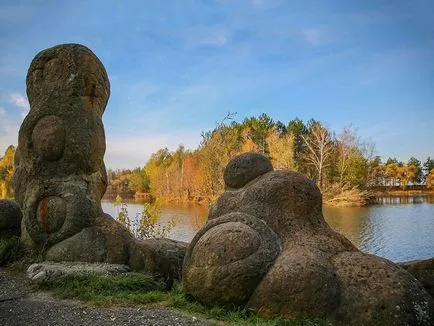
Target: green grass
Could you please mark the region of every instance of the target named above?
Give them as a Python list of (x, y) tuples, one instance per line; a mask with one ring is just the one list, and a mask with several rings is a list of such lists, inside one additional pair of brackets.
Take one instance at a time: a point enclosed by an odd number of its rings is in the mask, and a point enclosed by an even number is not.
[(279, 317), (267, 319), (260, 318), (245, 310), (237, 310), (231, 311), (217, 307), (207, 307), (197, 302), (183, 290), (179, 283), (175, 283), (172, 291), (164, 291), (164, 284), (157, 282), (147, 275), (139, 273), (129, 273), (116, 276), (108, 276), (104, 277), (95, 275), (69, 276), (65, 276), (53, 281), (47, 282), (41, 282), (36, 285), (38, 289), (51, 291), (57, 296), (61, 298), (78, 299), (83, 300), (95, 305), (102, 306), (106, 306), (114, 304), (158, 304), (163, 306), (175, 308), (189, 314), (199, 315), (203, 318), (209, 319), (217, 321), (221, 324), (236, 325), (252, 325), (285, 326), (283, 325), (301, 326), (328, 325), (323, 321), (317, 321), (305, 319), (297, 321), (289, 321)]
[(39, 289), (52, 291), (61, 298), (73, 298), (87, 301), (96, 305), (107, 305), (121, 303), (126, 303), (145, 304), (164, 301), (168, 293), (163, 292), (164, 285), (155, 281), (148, 275), (136, 273), (129, 273), (116, 276), (83, 275), (69, 276), (65, 276), (53, 281), (47, 281), (36, 283)]

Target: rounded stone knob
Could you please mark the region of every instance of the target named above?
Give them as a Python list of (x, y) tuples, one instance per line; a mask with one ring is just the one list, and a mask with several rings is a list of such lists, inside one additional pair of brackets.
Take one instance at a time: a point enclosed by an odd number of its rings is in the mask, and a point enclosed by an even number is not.
[(234, 188), (240, 188), (259, 176), (264, 174), (273, 170), (273, 167), (269, 159), (263, 155), (258, 153), (253, 153), (249, 152), (240, 155), (231, 160), (226, 167), (224, 173), (224, 180), (227, 187)]

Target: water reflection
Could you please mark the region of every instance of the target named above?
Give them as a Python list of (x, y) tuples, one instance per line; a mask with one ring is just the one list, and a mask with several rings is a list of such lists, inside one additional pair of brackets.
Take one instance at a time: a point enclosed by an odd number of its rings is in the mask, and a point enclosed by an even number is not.
[(434, 204), (434, 196), (432, 195), (416, 195), (414, 196), (381, 196), (376, 198), (376, 202), (379, 204), (386, 205), (392, 205), (413, 204), (420, 204), (427, 203)]
[[(401, 261), (430, 258), (434, 256), (434, 243), (433, 239), (434, 229), (434, 200), (432, 196), (417, 196), (412, 199), (400, 197), (382, 197), (381, 204), (368, 207), (333, 208), (323, 207), (323, 213), (326, 220), (332, 228), (346, 236), (351, 241), (361, 250), (387, 258), (393, 261)], [(176, 226), (168, 236), (172, 239), (189, 242), (197, 232), (206, 222), (208, 208), (206, 206), (173, 204), (163, 206), (160, 223), (165, 223), (176, 216)], [(143, 209), (142, 204), (128, 203), (129, 216), (133, 217)], [(111, 202), (103, 202), (103, 210), (113, 216), (117, 214), (116, 209)]]
[[(206, 222), (208, 207), (204, 205), (186, 204), (167, 204), (162, 206), (162, 211), (159, 223), (163, 225), (167, 223), (174, 218), (176, 223), (176, 225), (168, 235), (169, 238), (180, 241), (190, 242), (191, 240), (197, 232)], [(133, 201), (127, 203), (128, 214), (130, 218), (136, 218), (143, 210), (143, 203)], [(114, 217), (118, 215), (119, 211), (119, 207), (115, 207), (111, 201), (104, 200), (102, 204), (103, 211)]]
[(176, 227), (170, 232), (169, 237), (175, 240), (190, 242), (195, 235), (199, 230), (206, 222), (208, 213), (208, 207), (204, 205), (182, 204), (171, 204), (170, 206), (168, 205), (162, 207), (162, 214), (160, 222), (165, 223), (174, 217), (176, 221)]
[(426, 201), (417, 205), (412, 204), (400, 205), (378, 205), (362, 208), (324, 208), (323, 212), (326, 220), (332, 228), (346, 236), (350, 240), (360, 249), (365, 252), (370, 253), (387, 258), (393, 261), (402, 261), (418, 259), (426, 259), (434, 256), (434, 243), (433, 239), (434, 229), (434, 205)]
[(328, 224), (335, 230), (343, 234), (352, 242), (358, 247), (360, 246), (361, 240), (360, 234), (365, 232), (366, 228), (366, 219), (361, 218), (359, 217), (368, 215), (368, 208), (364, 207), (323, 207), (323, 213), (324, 217)]

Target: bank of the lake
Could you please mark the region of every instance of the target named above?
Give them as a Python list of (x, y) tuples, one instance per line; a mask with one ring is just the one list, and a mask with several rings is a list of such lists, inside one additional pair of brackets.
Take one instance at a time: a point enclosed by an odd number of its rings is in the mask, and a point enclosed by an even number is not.
[[(399, 201), (405, 201), (406, 197), (410, 203), (413, 198), (426, 197), (428, 201), (434, 201), (434, 189), (429, 189), (424, 186), (412, 186), (403, 191), (401, 187), (388, 187), (376, 188), (361, 191), (356, 188), (343, 191), (339, 191), (335, 193), (324, 194), (323, 199), (324, 206), (331, 207), (349, 207), (358, 206), (358, 207), (375, 205), (382, 202), (384, 198), (394, 198), (399, 197)], [(142, 193), (129, 190), (120, 193), (108, 192), (104, 195), (103, 201), (114, 202), (119, 194), (123, 201), (143, 203), (148, 202), (153, 202), (156, 198), (153, 194), (148, 192)], [(168, 206), (173, 205), (199, 205), (208, 206), (211, 202), (217, 198), (197, 197), (185, 198), (172, 197), (168, 198), (158, 198)]]
[[(377, 204), (365, 207), (324, 207), (323, 212), (326, 220), (332, 228), (348, 237), (357, 247), (366, 252), (381, 256), (396, 262), (430, 258), (434, 256), (434, 241), (431, 240), (434, 233), (434, 196), (396, 197), (383, 196), (378, 198)], [(206, 222), (208, 207), (204, 205), (170, 203), (163, 205), (160, 223), (165, 224), (174, 217), (176, 218), (176, 226), (169, 234), (169, 238), (189, 242), (196, 233)], [(129, 216), (134, 217), (143, 210), (143, 203), (129, 202), (128, 207)], [(103, 209), (112, 216), (116, 216), (119, 208), (113, 206), (111, 201), (103, 201)]]

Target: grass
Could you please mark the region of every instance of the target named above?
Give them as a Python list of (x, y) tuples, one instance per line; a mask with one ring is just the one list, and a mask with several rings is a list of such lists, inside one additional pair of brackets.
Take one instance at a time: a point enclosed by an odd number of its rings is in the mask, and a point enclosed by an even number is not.
[(323, 321), (318, 321), (305, 319), (297, 321), (292, 321), (286, 320), (280, 317), (265, 319), (261, 318), (246, 310), (239, 310), (231, 311), (217, 307), (206, 307), (197, 302), (185, 292), (179, 283), (175, 283), (172, 291), (164, 291), (164, 284), (154, 281), (150, 276), (139, 273), (128, 273), (115, 276), (80, 275), (72, 276), (65, 276), (53, 281), (36, 283), (38, 289), (51, 291), (57, 296), (61, 298), (78, 299), (83, 300), (95, 305), (102, 306), (117, 304), (156, 304), (177, 309), (190, 314), (196, 314), (204, 318), (216, 321), (220, 324), (238, 325), (295, 326), (303, 326), (328, 325)]
[(164, 301), (166, 294), (163, 290), (163, 284), (156, 282), (148, 275), (136, 273), (129, 273), (116, 276), (85, 275), (64, 276), (52, 281), (37, 282), (37, 287), (42, 290), (48, 290), (53, 291), (59, 298), (72, 298), (87, 301), (93, 304), (103, 306), (114, 304), (124, 303), (145, 304)]

